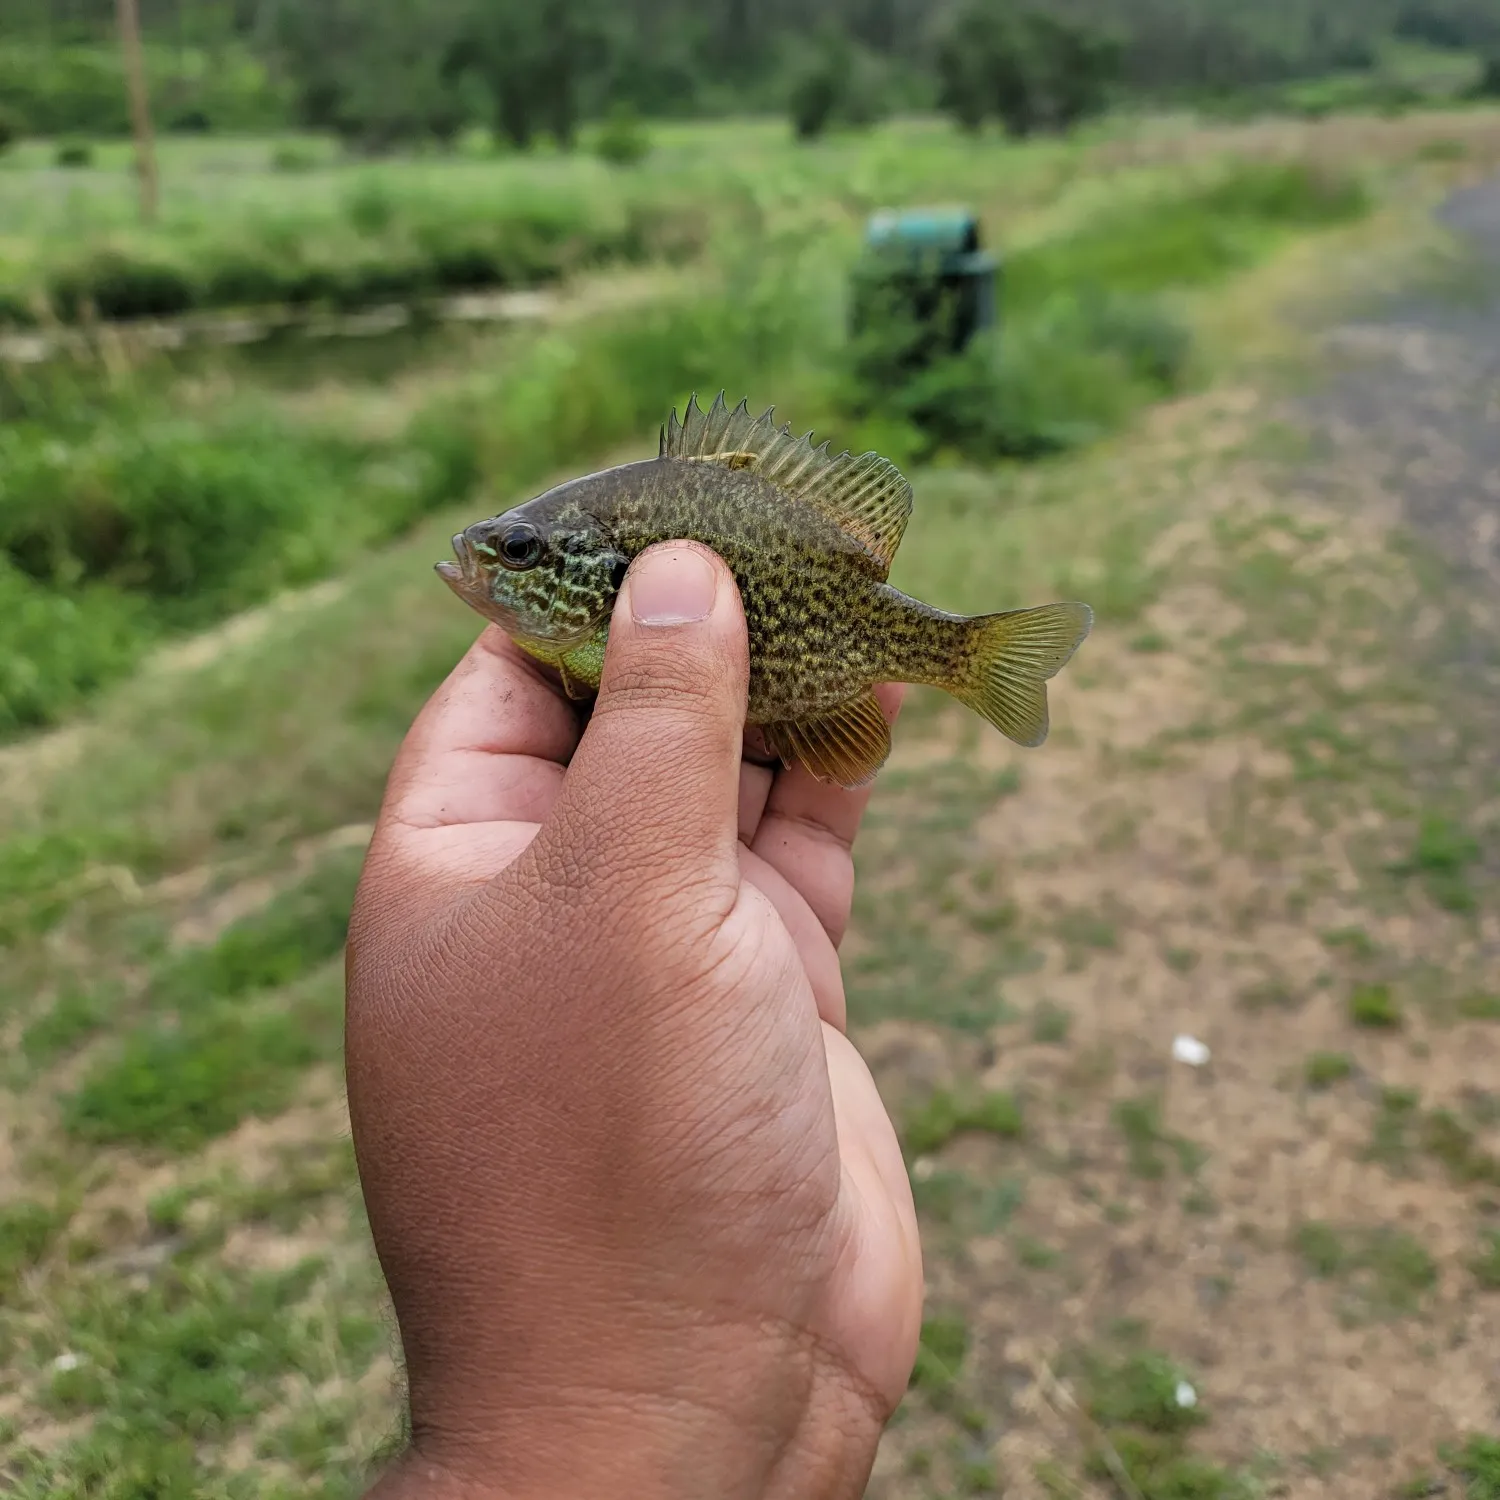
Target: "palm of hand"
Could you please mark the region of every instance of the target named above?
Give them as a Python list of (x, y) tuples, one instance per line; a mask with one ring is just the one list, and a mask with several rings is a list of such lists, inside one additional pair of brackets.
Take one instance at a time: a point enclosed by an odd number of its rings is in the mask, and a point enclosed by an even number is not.
[[(350, 1096), (373, 1223), (417, 1374), (428, 1324), (451, 1360), (454, 1331), (482, 1328), (497, 1289), (480, 1285), (446, 1311), (430, 1311), (423, 1288), (450, 1281), (477, 1251), (455, 1243), (436, 1173), (462, 1136), (462, 1193), (489, 1180), (497, 1197), (479, 1232), (488, 1246), (524, 1203), (534, 1242), (599, 1249), (602, 1318), (625, 1301), (706, 1315), (730, 1331), (778, 1329), (805, 1347), (808, 1381), (845, 1380), (882, 1422), (906, 1386), (920, 1315), (920, 1253), (905, 1171), (891, 1126), (864, 1065), (844, 1035), (845, 1005), (837, 952), (853, 898), (852, 842), (867, 797), (822, 786), (805, 773), (739, 766), (737, 842), (726, 852), (706, 837), (700, 862), (654, 854), (652, 826), (618, 827), (630, 796), (594, 770), (619, 759), (609, 742), (632, 732), (629, 713), (596, 714), (594, 766), (566, 779), (580, 736), (566, 698), (497, 631), (488, 630), (417, 723), (395, 769), (351, 935)], [(391, 1061), (397, 1044), (413, 1053), (410, 1013), (431, 1000), (412, 991), (412, 953), (435, 955), (462, 997), (414, 1072)], [(553, 1269), (528, 1243), (497, 1252), (528, 1303), (555, 1291)], [(448, 1229), (436, 1237), (407, 1222), (398, 1203), (417, 1182)], [(558, 1122), (559, 1072), (535, 1069), (541, 1056), (558, 1065), (595, 1118)], [(585, 1320), (590, 1299), (569, 1259), (567, 1306)], [(496, 976), (495, 955), (528, 953), (535, 968)], [(510, 1020), (507, 1048), (494, 1049), (497, 1004)], [(660, 754), (704, 758), (704, 747), (663, 742)], [(441, 1076), (452, 1115), (432, 1102), (433, 1076)], [(488, 1144), (474, 1122), (483, 1115), (499, 1132)], [(588, 998), (558, 1015), (555, 995)], [(808, 1403), (832, 1416), (845, 1398)], [(361, 1102), (379, 1098), (379, 1126)]]

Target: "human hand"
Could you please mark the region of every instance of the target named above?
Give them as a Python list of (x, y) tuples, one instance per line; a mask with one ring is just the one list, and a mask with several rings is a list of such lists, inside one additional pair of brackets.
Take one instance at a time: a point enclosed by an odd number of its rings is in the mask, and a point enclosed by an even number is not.
[(601, 691), (585, 730), (560, 691), (497, 630), (489, 628), (418, 718), (395, 764), (352, 917), (348, 953), (347, 1068), (354, 1141), (376, 1246), (394, 1299), (406, 1360), (414, 1442), (375, 1495), (658, 1500), (826, 1500), (862, 1496), (882, 1428), (904, 1392), (916, 1351), (922, 1296), (921, 1256), (909, 1185), (895, 1135), (866, 1067), (847, 1038), (838, 950), (853, 896), (850, 848), (868, 795), (823, 786), (800, 768), (773, 774), (740, 759), (748, 673), (744, 619), (732, 575), (710, 552), (678, 542), (638, 558), (617, 602)]

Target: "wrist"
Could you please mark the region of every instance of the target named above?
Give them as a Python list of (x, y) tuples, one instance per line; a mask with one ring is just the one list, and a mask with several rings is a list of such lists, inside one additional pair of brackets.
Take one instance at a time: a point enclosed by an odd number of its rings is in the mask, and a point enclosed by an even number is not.
[(725, 1390), (724, 1371), (669, 1396), (649, 1393), (576, 1393), (567, 1400), (525, 1407), (512, 1400), (465, 1402), (460, 1410), (428, 1413), (418, 1424), (411, 1443), (367, 1494), (366, 1500), (580, 1500), (629, 1495), (634, 1500), (853, 1500), (863, 1495), (889, 1411), (821, 1347), (805, 1345), (800, 1358), (763, 1370), (758, 1393)]

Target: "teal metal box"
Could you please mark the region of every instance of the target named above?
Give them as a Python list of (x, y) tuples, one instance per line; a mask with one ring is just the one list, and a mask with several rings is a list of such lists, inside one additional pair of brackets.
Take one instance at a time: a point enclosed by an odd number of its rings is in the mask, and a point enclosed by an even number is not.
[(867, 224), (864, 251), (853, 274), (851, 321), (855, 339), (875, 331), (880, 320), (903, 319), (911, 321), (912, 345), (902, 363), (925, 363), (936, 357), (961, 352), (977, 334), (997, 323), (998, 258), (982, 250), (978, 219), (966, 209), (928, 208), (876, 213)]

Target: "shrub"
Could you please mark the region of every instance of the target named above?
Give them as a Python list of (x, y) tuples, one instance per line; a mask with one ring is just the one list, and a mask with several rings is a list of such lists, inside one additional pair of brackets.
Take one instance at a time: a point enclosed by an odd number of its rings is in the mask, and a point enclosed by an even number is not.
[(853, 409), (862, 416), (882, 412), (922, 434), (926, 453), (946, 447), (981, 461), (1000, 458), (1035, 459), (1088, 443), (1117, 425), (1138, 405), (1180, 387), (1192, 345), (1187, 327), (1152, 300), (1096, 292), (1073, 298), (1053, 298), (1042, 310), (975, 339), (964, 352), (919, 365), (905, 361), (906, 342), (877, 333), (852, 345), (849, 387)]
[(58, 269), (49, 280), (49, 296), (55, 314), (64, 321), (78, 321), (90, 313), (107, 320), (171, 316), (190, 310), (198, 299), (192, 280), (179, 266), (146, 253), (109, 248), (92, 252), (81, 259)]
[(594, 152), (600, 159), (613, 166), (627, 167), (637, 164), (650, 154), (652, 147), (651, 140), (634, 108), (625, 102), (616, 106), (594, 140)]
[(98, 688), (131, 669), (149, 641), (149, 627), (142, 605), (113, 591), (47, 588), (22, 573), (0, 556), (0, 734), (50, 723)]
[(24, 123), (18, 113), (0, 104), (0, 155), (7, 150), (25, 134)]
[(276, 146), (271, 154), (270, 163), (272, 170), (284, 173), (297, 173), (312, 170), (318, 165), (318, 159), (315, 153), (306, 147), (295, 143), (283, 143)]
[(94, 153), (92, 145), (87, 141), (80, 139), (68, 139), (59, 143), (53, 156), (56, 167), (69, 169), (89, 167), (93, 165)]

